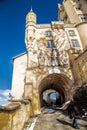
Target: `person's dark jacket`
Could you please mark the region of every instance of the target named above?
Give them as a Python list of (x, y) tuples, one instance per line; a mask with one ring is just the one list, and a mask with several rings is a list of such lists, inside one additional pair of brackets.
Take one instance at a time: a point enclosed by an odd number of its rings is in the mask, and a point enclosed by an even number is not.
[(68, 110), (68, 114), (71, 120), (73, 117), (77, 117), (79, 114), (79, 113), (78, 109), (74, 103), (74, 102), (71, 101), (67, 109)]

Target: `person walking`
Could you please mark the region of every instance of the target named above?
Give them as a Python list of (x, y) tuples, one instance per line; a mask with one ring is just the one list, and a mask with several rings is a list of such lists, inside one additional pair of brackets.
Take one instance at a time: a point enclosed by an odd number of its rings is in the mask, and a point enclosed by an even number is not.
[(77, 121), (79, 114), (79, 112), (77, 106), (75, 105), (75, 101), (73, 100), (72, 99), (67, 109), (68, 110), (68, 114), (71, 120), (72, 118), (73, 120), (73, 126), (75, 129), (79, 129), (78, 125), (78, 121)]

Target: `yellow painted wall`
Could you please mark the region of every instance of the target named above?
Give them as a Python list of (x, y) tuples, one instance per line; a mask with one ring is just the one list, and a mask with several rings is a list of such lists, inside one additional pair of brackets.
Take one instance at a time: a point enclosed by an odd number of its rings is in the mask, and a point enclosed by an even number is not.
[(22, 130), (25, 124), (29, 119), (32, 114), (30, 103), (29, 104), (25, 104), (21, 103), (20, 108), (16, 109), (18, 110), (10, 111), (5, 111), (4, 109), (4, 112), (0, 112), (0, 130)]

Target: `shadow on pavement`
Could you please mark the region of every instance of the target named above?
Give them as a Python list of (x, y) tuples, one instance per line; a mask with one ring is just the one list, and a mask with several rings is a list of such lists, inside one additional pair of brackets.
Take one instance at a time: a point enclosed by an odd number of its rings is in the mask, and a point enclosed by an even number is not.
[(57, 119), (56, 118), (57, 121), (65, 125), (71, 126), (72, 128), (72, 124), (63, 120)]
[(83, 123), (83, 125), (79, 123), (80, 126), (87, 128), (87, 125), (84, 125)]
[[(51, 113), (54, 113), (58, 111), (64, 115), (67, 115), (67, 111), (65, 110), (60, 109), (59, 107), (53, 108), (52, 107), (45, 107), (42, 109), (42, 112), (45, 114), (46, 114), (48, 113), (51, 114)], [(49, 110), (52, 110), (52, 111), (49, 111)], [(45, 112), (44, 110), (46, 110)], [(44, 111), (44, 112), (43, 111)]]

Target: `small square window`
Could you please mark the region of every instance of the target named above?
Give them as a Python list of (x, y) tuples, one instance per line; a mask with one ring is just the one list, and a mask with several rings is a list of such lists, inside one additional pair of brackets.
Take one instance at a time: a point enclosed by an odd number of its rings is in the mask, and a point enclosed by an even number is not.
[(80, 10), (80, 7), (78, 6), (77, 5), (76, 10)]
[(47, 41), (47, 47), (49, 48), (53, 48), (54, 46), (54, 42), (52, 40), (48, 40), (50, 41)]
[(51, 31), (47, 31), (46, 34), (47, 37), (51, 37), (52, 36), (52, 32)]
[(82, 22), (86, 22), (87, 20), (87, 15), (80, 15), (80, 20), (81, 18)]
[(76, 10), (80, 10), (81, 8), (81, 4), (77, 4), (76, 6)]
[(77, 39), (73, 39), (74, 40), (71, 40), (73, 48), (74, 47), (80, 47), (80, 46)]
[(69, 30), (69, 36), (76, 36), (75, 33), (75, 31), (73, 30)]

